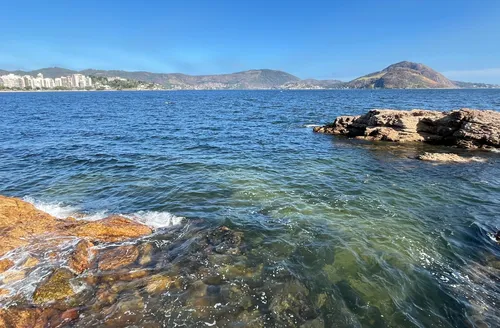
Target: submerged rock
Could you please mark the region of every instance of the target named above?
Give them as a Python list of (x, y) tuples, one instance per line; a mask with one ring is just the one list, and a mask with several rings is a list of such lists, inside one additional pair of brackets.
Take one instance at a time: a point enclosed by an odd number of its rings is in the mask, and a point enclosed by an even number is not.
[(11, 328), (35, 328), (56, 327), (60, 327), (64, 324), (67, 324), (77, 318), (73, 317), (67, 317), (69, 316), (62, 317), (59, 310), (50, 308), (8, 308), (4, 309), (0, 309), (0, 327)]
[(376, 140), (398, 142), (424, 142), (436, 144), (440, 144), (472, 149), (481, 148), (500, 148), (500, 112), (485, 110), (464, 109), (448, 112), (441, 112), (425, 110), (414, 110), (410, 111), (396, 110), (381, 110), (377, 109), (360, 116), (340, 116), (331, 124), (314, 128), (314, 132), (354, 137), (369, 140)]
[(80, 274), (90, 267), (91, 261), (96, 252), (92, 248), (94, 244), (86, 240), (81, 240), (76, 246), (75, 250), (72, 254), (68, 262), (68, 265), (75, 273)]
[(0, 273), (2, 273), (6, 271), (12, 267), (14, 266), (14, 262), (12, 260), (8, 259), (4, 259), (0, 260)]
[(74, 274), (69, 270), (64, 268), (60, 268), (55, 270), (41, 285), (37, 288), (33, 296), (33, 300), (35, 304), (42, 304), (58, 300), (61, 300), (74, 295), (75, 293), (70, 283), (70, 279), (74, 278)]
[(2, 281), (5, 285), (6, 284), (14, 282), (24, 279), (26, 275), (26, 272), (21, 270), (13, 270), (6, 272)]
[(440, 162), (449, 162), (460, 163), (481, 162), (485, 162), (486, 160), (482, 158), (478, 157), (465, 157), (452, 153), (434, 153), (426, 152), (416, 157), (416, 158), (423, 161)]
[(29, 256), (22, 265), (23, 268), (32, 268), (36, 266), (40, 263), (40, 260), (38, 258), (31, 256)]
[(305, 323), (310, 320), (316, 319), (318, 314), (316, 309), (309, 299), (309, 290), (302, 284), (299, 281), (293, 280), (284, 285), (278, 290), (276, 290), (276, 294), (272, 300), (270, 305), (270, 309), (275, 320), (287, 327), (294, 327)]
[(163, 292), (171, 288), (181, 288), (182, 284), (179, 278), (173, 277), (167, 275), (161, 274), (157, 274), (150, 277), (145, 289), (149, 294), (158, 294)]
[(238, 254), (241, 252), (240, 248), (242, 241), (242, 232), (237, 232), (225, 226), (222, 226), (208, 234), (207, 239), (208, 244), (212, 246), (212, 250), (217, 253), (222, 254)]
[(127, 246), (120, 246), (115, 248), (102, 251), (99, 257), (98, 268), (103, 271), (110, 270), (114, 270), (133, 263), (136, 261), (139, 255), (139, 251), (137, 247), (133, 245), (129, 245)]

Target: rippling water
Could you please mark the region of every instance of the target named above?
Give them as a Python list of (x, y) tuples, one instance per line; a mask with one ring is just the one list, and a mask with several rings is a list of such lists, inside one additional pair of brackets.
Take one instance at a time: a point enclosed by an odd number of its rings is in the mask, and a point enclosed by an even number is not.
[[(500, 325), (499, 248), (490, 234), (500, 228), (500, 154), (481, 153), (488, 163), (434, 165), (411, 159), (414, 155), (431, 147), (361, 142), (312, 133), (311, 126), (328, 122), (339, 115), (361, 113), (373, 108), (411, 109), (416, 108), (447, 110), (465, 107), (500, 110), (500, 90), (397, 90), (353, 91), (280, 91), (8, 93), (0, 93), (0, 194), (24, 198), (60, 218), (79, 211), (92, 220), (113, 212), (131, 215), (156, 226), (178, 223), (180, 217), (205, 220), (214, 226), (225, 224), (244, 232), (249, 245), (260, 248), (251, 261), (263, 264), (270, 276), (283, 271), (307, 287), (309, 297), (317, 303), (326, 327), (479, 327)], [(157, 318), (163, 313), (153, 306)]]

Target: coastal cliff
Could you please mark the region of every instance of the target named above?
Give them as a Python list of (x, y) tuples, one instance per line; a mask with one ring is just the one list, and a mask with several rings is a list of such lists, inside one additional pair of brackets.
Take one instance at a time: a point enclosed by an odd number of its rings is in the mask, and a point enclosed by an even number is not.
[(464, 108), (459, 110), (444, 112), (425, 110), (413, 110), (409, 111), (381, 109), (372, 110), (361, 116), (338, 116), (333, 123), (314, 128), (314, 132), (345, 136), (374, 141), (407, 142), (423, 142), (469, 149), (483, 149), (500, 148), (500, 112), (488, 110), (477, 110)]

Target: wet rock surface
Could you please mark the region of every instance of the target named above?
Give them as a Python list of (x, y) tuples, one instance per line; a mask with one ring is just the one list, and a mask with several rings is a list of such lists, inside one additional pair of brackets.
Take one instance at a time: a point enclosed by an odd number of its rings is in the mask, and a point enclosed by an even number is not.
[[(220, 327), (325, 327), (318, 304), (305, 285), (292, 275), (283, 273), (270, 275), (275, 260), (268, 258), (264, 263), (259, 244), (247, 244), (244, 232), (226, 225), (212, 226), (200, 219), (187, 225), (174, 226), (158, 234), (149, 234), (151, 229), (122, 217), (113, 217), (93, 222), (66, 221), (56, 219), (28, 206), (21, 201), (7, 200), (28, 208), (27, 212), (47, 220), (52, 238), (46, 239), (35, 235), (46, 236), (49, 231), (37, 231), (29, 243), (44, 243), (43, 247), (28, 248), (30, 253), (15, 261), (5, 258), (0, 258), (4, 271), (0, 285), (0, 327), (90, 327), (94, 326), (123, 327), (168, 327), (178, 325), (193, 327), (215, 326)], [(33, 288), (20, 291), (18, 283), (41, 273), (42, 277), (32, 281)], [(22, 217), (23, 213), (10, 208), (3, 216), (14, 215)], [(3, 287), (15, 287), (9, 290)]]
[(451, 163), (449, 162), (456, 163), (460, 163), (481, 162), (485, 162), (486, 160), (482, 158), (474, 156), (475, 157), (466, 157), (462, 156), (452, 153), (434, 153), (426, 152), (416, 157), (416, 158), (423, 161), (438, 162)]
[(35, 292), (33, 296), (33, 302), (36, 304), (41, 304), (48, 303), (67, 298), (75, 294), (70, 282), (71, 279), (74, 278), (74, 274), (67, 269), (63, 268), (59, 268), (53, 271), (46, 280), (39, 285)]
[(90, 267), (91, 261), (95, 255), (94, 244), (86, 240), (81, 240), (76, 246), (75, 251), (72, 253), (68, 263), (68, 265), (72, 270), (78, 274), (80, 274)]
[[(118, 216), (112, 216), (101, 220), (93, 221), (61, 220), (37, 209), (31, 204), (19, 199), (0, 196), (0, 230), (2, 234), (2, 242), (0, 245), (0, 257), (8, 252), (19, 247), (38, 243), (40, 247), (54, 248), (55, 244), (64, 242), (63, 236), (77, 237), (89, 240), (95, 242), (116, 242), (139, 237), (151, 234), (152, 230), (150, 227), (126, 218)], [(52, 244), (48, 245), (47, 240), (48, 238)]]
[(470, 149), (479, 149), (500, 148), (500, 112), (484, 110), (464, 109), (447, 112), (442, 112), (423, 110), (415, 110), (409, 111), (377, 109), (360, 116), (340, 116), (331, 124), (314, 128), (314, 132), (346, 136), (375, 141), (406, 142), (422, 142), (452, 146)]

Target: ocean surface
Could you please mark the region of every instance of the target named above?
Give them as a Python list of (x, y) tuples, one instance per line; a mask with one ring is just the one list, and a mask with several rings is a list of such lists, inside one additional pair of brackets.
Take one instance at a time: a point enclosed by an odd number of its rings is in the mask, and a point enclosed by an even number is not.
[[(332, 91), (240, 91), (0, 93), (0, 194), (24, 198), (47, 212), (62, 218), (78, 213), (86, 219), (102, 218), (111, 213), (122, 213), (159, 228), (202, 221), (212, 227), (224, 225), (244, 233), (243, 241), (248, 245), (248, 265), (264, 267), (261, 279), (296, 281), (307, 289), (306, 296), (317, 308), (317, 316), (325, 327), (500, 327), (500, 247), (491, 235), (500, 228), (500, 154), (480, 152), (476, 155), (487, 159), (486, 163), (437, 165), (412, 159), (419, 152), (445, 149), (422, 145), (407, 146), (387, 143), (372, 143), (313, 133), (312, 126), (329, 122), (339, 115), (363, 113), (372, 108), (453, 110), (463, 107), (500, 110), (500, 90), (336, 90)], [(188, 316), (168, 317), (169, 297), (145, 300), (148, 311), (166, 326), (209, 326), (228, 314), (223, 313), (199, 322)], [(272, 305), (257, 313), (270, 322), (265, 327), (273, 327)]]

